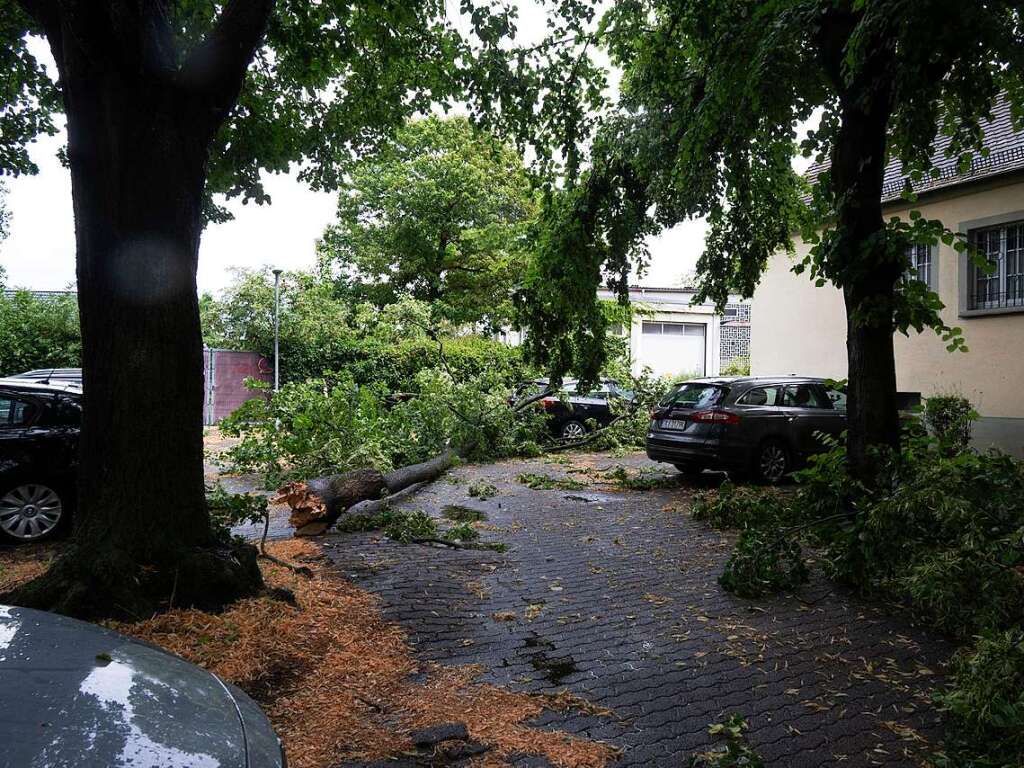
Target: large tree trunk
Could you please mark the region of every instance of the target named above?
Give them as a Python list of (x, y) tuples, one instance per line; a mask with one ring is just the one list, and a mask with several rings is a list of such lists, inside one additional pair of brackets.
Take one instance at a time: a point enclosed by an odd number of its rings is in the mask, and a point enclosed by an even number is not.
[(847, 316), (848, 392), (848, 462), (852, 476), (870, 484), (876, 475), (871, 447), (899, 448), (899, 436), (893, 332), (893, 318), (896, 283), (900, 278), (904, 264), (887, 249), (881, 201), (889, 120), (892, 114), (891, 51), (880, 40), (876, 46), (865, 44), (869, 57), (850, 78), (844, 68), (845, 50), (858, 18), (854, 14), (838, 11), (823, 28), (822, 55), (840, 98), (840, 124), (832, 147), (831, 186), (835, 196), (837, 239), (831, 259), (831, 274), (842, 285)]
[[(215, 607), (262, 586), (254, 550), (216, 542), (205, 501), (202, 434), (203, 370), (196, 278), (208, 146), (223, 115), (196, 97), (195, 83), (175, 77), (173, 55), (163, 60), (171, 36), (161, 35), (160, 16), (136, 17), (137, 27), (126, 32), (105, 18), (111, 11), (96, 9), (81, 14), (46, 18), (47, 35), (58, 66), (68, 122), (68, 144), (76, 227), (78, 290), (82, 331), (84, 392), (78, 505), (73, 545), (48, 573), (13, 596), (17, 602), (84, 616), (143, 615), (168, 604)], [(217, 60), (207, 54), (205, 75)]]

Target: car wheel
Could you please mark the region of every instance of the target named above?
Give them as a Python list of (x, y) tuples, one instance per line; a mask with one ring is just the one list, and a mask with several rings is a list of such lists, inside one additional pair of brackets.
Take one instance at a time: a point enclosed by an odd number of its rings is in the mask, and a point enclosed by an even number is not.
[(568, 441), (573, 441), (583, 439), (587, 433), (586, 427), (580, 422), (576, 420), (571, 420), (562, 425), (561, 431), (561, 439)]
[(789, 452), (784, 444), (776, 440), (769, 440), (762, 443), (755, 457), (755, 463), (753, 468), (755, 476), (760, 482), (771, 485), (779, 483), (789, 472), (791, 468), (791, 462)]
[(25, 542), (42, 540), (53, 535), (61, 525), (67, 513), (66, 505), (61, 495), (51, 487), (40, 483), (23, 483), (10, 489), (0, 497), (0, 534), (10, 539)]

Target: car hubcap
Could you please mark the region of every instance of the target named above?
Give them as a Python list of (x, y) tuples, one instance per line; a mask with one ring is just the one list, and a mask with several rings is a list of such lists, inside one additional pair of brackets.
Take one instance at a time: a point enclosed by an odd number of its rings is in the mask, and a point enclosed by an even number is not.
[(574, 422), (565, 425), (563, 429), (563, 437), (570, 440), (574, 440), (582, 438), (585, 434), (585, 429), (579, 424)]
[(760, 466), (761, 474), (764, 479), (770, 482), (776, 482), (781, 479), (784, 474), (786, 466), (786, 456), (784, 451), (781, 447), (774, 445), (769, 445), (762, 450)]
[(13, 489), (0, 500), (0, 528), (6, 533), (18, 539), (29, 540), (40, 538), (53, 530), (59, 522), (63, 511), (62, 504), (57, 493), (47, 486), (35, 484), (26, 484)]

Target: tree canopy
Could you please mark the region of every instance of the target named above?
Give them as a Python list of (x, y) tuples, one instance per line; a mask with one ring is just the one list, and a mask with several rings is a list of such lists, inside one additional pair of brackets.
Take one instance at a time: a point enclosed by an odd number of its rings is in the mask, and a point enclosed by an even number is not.
[(353, 162), (339, 191), (338, 221), (327, 229), (318, 248), (321, 265), (339, 272), (342, 282), (370, 284), (369, 294), (380, 303), (391, 302), (404, 293), (430, 304), (437, 317), (454, 323), (481, 323), (494, 328), (510, 319), (512, 289), (521, 278), (527, 261), (526, 233), (535, 213), (533, 194), (519, 153), (512, 147), (473, 127), (466, 118), (428, 118), (408, 123), (377, 150)]
[[(588, 40), (604, 49), (622, 74), (619, 99), (595, 124), (586, 171), (579, 182), (548, 198), (536, 265), (522, 298), (523, 316), (530, 322), (530, 356), (592, 375), (602, 363), (600, 321), (592, 291), (603, 277), (623, 291), (630, 269), (645, 258), (645, 238), (690, 217), (706, 216), (711, 227), (698, 266), (701, 287), (696, 298), (724, 303), (730, 290), (751, 295), (772, 253), (790, 248), (797, 231), (815, 245), (808, 259), (798, 266), (820, 284), (831, 282), (843, 291), (848, 314), (851, 459), (863, 458), (867, 444), (895, 444), (897, 433), (892, 332), (934, 327), (953, 349), (963, 347), (959, 329), (947, 327), (939, 314), (941, 300), (918, 281), (903, 281), (908, 243), (945, 241), (968, 247), (942, 223), (915, 217), (909, 222), (883, 222), (880, 199), (883, 170), (890, 157), (901, 160), (912, 181), (931, 171), (931, 152), (938, 132), (950, 137), (949, 153), (965, 160), (981, 148), (981, 124), (1001, 93), (1010, 100), (1017, 120), (1023, 116), (1021, 7), (1015, 2), (955, 3), (944, 0), (761, 0), (757, 2), (628, 0), (610, 6)], [(797, 151), (830, 163), (811, 188), (792, 169)], [(798, 130), (809, 121), (814, 126), (798, 145)]]

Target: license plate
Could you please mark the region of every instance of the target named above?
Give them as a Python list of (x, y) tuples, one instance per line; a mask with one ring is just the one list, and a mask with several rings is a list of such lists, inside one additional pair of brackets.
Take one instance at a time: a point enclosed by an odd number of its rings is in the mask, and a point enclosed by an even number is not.
[(688, 426), (688, 422), (674, 419), (664, 419), (660, 421), (660, 426), (662, 429), (679, 430), (686, 430)]

